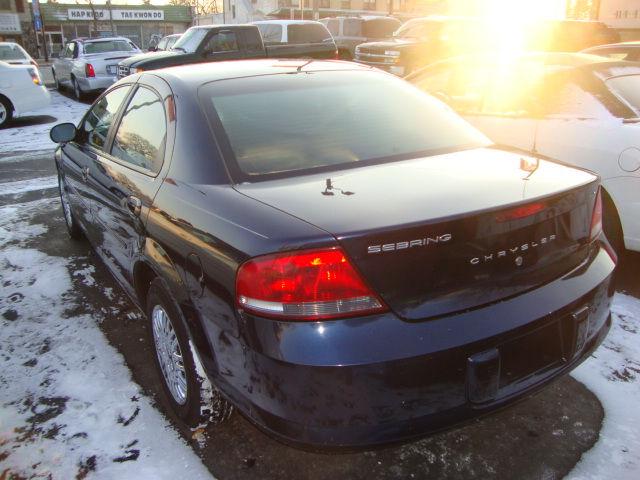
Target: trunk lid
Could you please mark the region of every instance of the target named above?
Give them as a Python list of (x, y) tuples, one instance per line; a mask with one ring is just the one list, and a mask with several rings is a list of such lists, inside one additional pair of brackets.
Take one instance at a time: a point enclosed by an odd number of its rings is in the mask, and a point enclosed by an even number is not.
[(407, 320), (418, 320), (472, 308), (517, 294), (549, 281), (572, 269), (586, 258), (591, 216), (598, 180), (594, 174), (542, 160), (538, 162), (527, 157), (490, 148), (479, 149), (319, 175), (314, 175), (235, 186), (242, 193), (332, 233), (369, 284), (398, 315)]

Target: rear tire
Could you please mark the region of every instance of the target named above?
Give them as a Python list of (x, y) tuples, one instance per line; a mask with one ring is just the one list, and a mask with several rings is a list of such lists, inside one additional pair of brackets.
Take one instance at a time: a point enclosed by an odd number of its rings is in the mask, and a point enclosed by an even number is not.
[(83, 236), (82, 231), (71, 209), (68, 199), (68, 193), (62, 177), (58, 173), (58, 183), (60, 196), (65, 222), (69, 236), (75, 240), (80, 240)]
[(618, 256), (622, 256), (625, 252), (624, 236), (619, 216), (617, 210), (613, 201), (606, 191), (602, 190), (603, 210), (603, 231), (609, 242)]
[(10, 122), (13, 116), (13, 106), (9, 100), (4, 97), (0, 97), (0, 128), (7, 126)]
[(170, 295), (164, 281), (156, 277), (151, 283), (146, 302), (150, 341), (154, 348), (156, 369), (160, 378), (165, 401), (169, 408), (179, 419), (193, 429), (208, 424), (219, 424), (229, 418), (233, 411), (232, 405), (226, 401), (217, 388), (212, 385), (204, 372), (185, 327), (182, 314)]

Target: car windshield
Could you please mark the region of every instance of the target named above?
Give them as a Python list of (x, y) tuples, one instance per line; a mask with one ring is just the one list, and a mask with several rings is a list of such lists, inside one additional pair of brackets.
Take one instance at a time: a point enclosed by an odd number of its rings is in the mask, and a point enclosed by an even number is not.
[(299, 74), (250, 77), (206, 84), (201, 91), (202, 102), (209, 105), (208, 115), (223, 147), (231, 168), (245, 181), (261, 177), (287, 176), (324, 169), (346, 168), (364, 163), (383, 162), (419, 157), (491, 144), (486, 138), (443, 104), (401, 80), (384, 74), (354, 71), (344, 72), (303, 72)]
[(636, 114), (640, 115), (640, 75), (626, 75), (624, 76), (614, 77), (606, 81), (607, 87), (620, 97), (634, 110)]
[(403, 38), (425, 38), (434, 33), (434, 31), (440, 27), (440, 22), (426, 21), (417, 19), (415, 20), (410, 20), (400, 27), (393, 35), (394, 37)]
[(198, 47), (209, 32), (209, 29), (203, 28), (193, 28), (188, 29), (172, 47), (173, 50), (180, 50), (188, 53), (192, 53), (196, 51)]
[(21, 48), (17, 45), (13, 44), (2, 44), (0, 47), (0, 61), (23, 60), (27, 58), (25, 54)]
[(84, 50), (85, 54), (93, 54), (110, 52), (117, 51), (133, 51), (134, 47), (126, 40), (107, 40), (105, 41), (88, 42), (84, 44)]

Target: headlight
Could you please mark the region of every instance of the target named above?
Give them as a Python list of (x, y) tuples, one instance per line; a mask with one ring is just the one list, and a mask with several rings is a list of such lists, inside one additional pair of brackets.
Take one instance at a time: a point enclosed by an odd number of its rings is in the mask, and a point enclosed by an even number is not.
[(144, 71), (143, 68), (139, 67), (132, 67), (134, 68), (130, 68), (130, 74), (134, 74), (143, 72)]
[(398, 51), (388, 50), (383, 53), (387, 56), (395, 57), (399, 57), (400, 56), (400, 52)]

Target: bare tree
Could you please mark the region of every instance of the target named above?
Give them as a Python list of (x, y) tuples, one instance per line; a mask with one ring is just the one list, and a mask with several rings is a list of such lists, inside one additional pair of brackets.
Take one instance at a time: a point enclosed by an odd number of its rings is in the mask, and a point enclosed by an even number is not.
[(81, 4), (79, 0), (75, 0), (75, 2), (78, 6), (82, 6), (84, 4), (88, 4), (89, 7), (92, 13), (92, 19), (94, 27), (94, 31), (98, 33), (98, 19), (97, 19), (95, 6), (93, 2), (93, 0), (86, 0)]
[(182, 6), (190, 6), (193, 10), (193, 15), (200, 15), (214, 13), (220, 13), (220, 10), (218, 6), (218, 0), (169, 0), (169, 5)]

